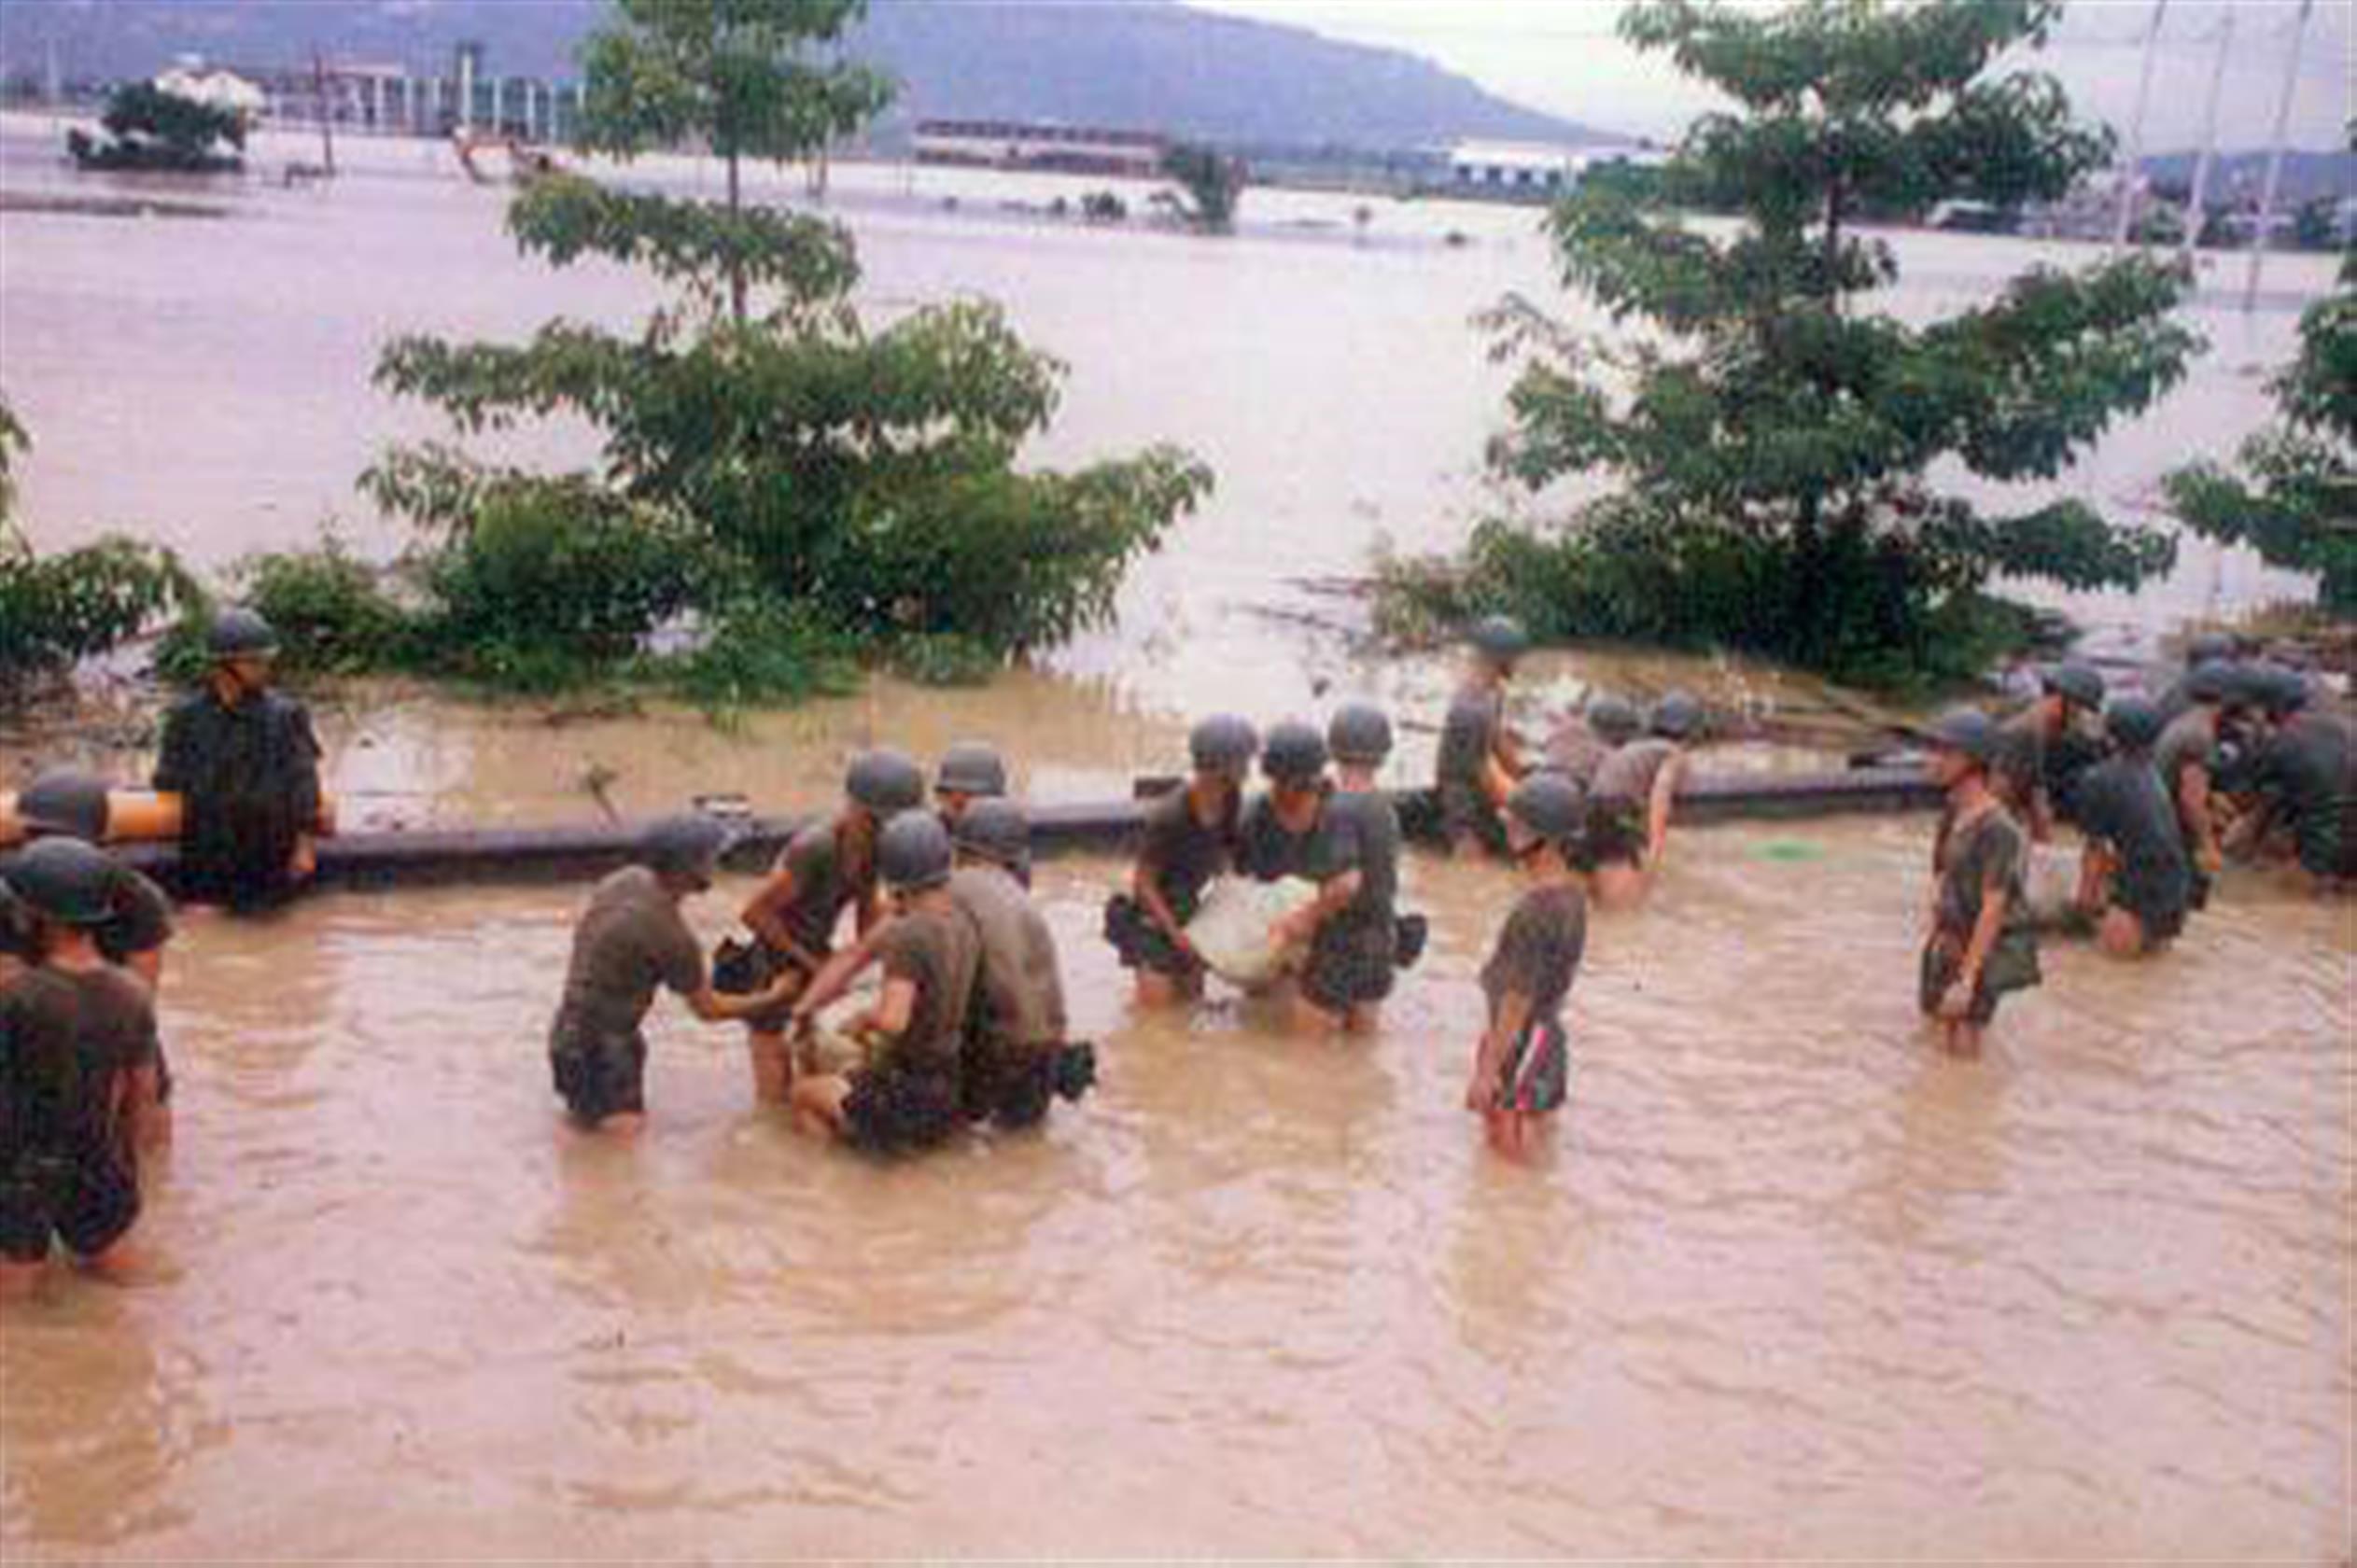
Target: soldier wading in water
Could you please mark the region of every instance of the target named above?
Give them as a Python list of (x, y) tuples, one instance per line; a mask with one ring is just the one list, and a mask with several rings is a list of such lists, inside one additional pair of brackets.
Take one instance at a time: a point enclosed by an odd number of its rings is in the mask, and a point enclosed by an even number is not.
[(1436, 780), (1444, 833), (1452, 853), (1466, 860), (1507, 853), (1502, 810), (1507, 799), (1524, 771), (1523, 761), (1505, 716), (1505, 690), (1530, 642), (1521, 624), (1508, 617), (1496, 616), (1480, 621), (1468, 635), (1471, 657), (1466, 676), (1447, 710), (1438, 749)]
[(1938, 719), (1929, 730), (1931, 776), (1948, 794), (1933, 853), (1935, 882), (1930, 931), (1920, 962), (1918, 999), (1924, 1015), (1938, 1020), (1944, 1046), (1953, 1057), (1978, 1057), (1983, 1034), (2004, 993), (2038, 984), (2041, 977), (2035, 941), (2029, 928), (2023, 887), (2027, 837), (1990, 788), (1989, 771), (2003, 744), (1999, 725), (1978, 710), (1957, 709)]
[(1205, 967), (1186, 932), (1208, 884), (1231, 867), (1237, 851), (1242, 805), (1242, 784), (1259, 749), (1259, 738), (1251, 724), (1231, 715), (1215, 715), (1196, 724), (1189, 738), (1192, 777), (1185, 786), (1158, 797), (1145, 811), (1142, 842), (1128, 892), (1107, 900), (1102, 931), (1124, 966), (1135, 972), (1135, 1000), (1141, 1007), (1164, 1007), (1200, 999)]
[(1585, 950), (1587, 900), (1574, 865), (1587, 814), (1578, 786), (1557, 774), (1540, 773), (1518, 785), (1506, 803), (1507, 839), (1526, 887), (1505, 922), (1480, 975), (1487, 1016), (1465, 1094), (1466, 1109), (1482, 1116), (1490, 1143), (1501, 1153), (1518, 1156), (1528, 1150), (1535, 1131), (1566, 1099), (1569, 1069), (1568, 1042), (1561, 1013)]

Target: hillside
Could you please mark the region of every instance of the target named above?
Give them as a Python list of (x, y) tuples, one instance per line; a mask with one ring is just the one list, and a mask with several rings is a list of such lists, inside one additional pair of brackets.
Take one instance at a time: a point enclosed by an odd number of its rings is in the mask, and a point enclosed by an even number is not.
[[(852, 49), (902, 78), (903, 98), (878, 133), (890, 141), (919, 117), (1031, 118), (1134, 126), (1240, 144), (1404, 148), (1476, 136), (1576, 142), (1602, 134), (1505, 102), (1462, 77), (1406, 52), (1337, 42), (1294, 28), (1194, 11), (1171, 0), (1083, 6), (1042, 0), (876, 0)], [(230, 64), (282, 65), (308, 60), (315, 49), (336, 58), (399, 63), (421, 73), (445, 68), (453, 45), (470, 37), (486, 43), (490, 70), (522, 75), (571, 76), (577, 43), (607, 12), (600, 0), (8, 0), (0, 7), (0, 74), (39, 79), (53, 48), (65, 78), (93, 81), (150, 75), (185, 52)]]

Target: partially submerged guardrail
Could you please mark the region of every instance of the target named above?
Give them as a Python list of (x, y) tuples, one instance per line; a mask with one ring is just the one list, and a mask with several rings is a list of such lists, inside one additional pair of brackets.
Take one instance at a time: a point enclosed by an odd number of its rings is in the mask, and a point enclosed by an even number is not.
[[(628, 861), (641, 825), (625, 822), (529, 828), (351, 833), (318, 843), (318, 886), (358, 889), (463, 884), (543, 884), (591, 879)], [(1873, 767), (1826, 774), (1691, 776), (1678, 794), (1678, 819), (1687, 822), (1794, 819), (1934, 809), (1942, 796), (1924, 773), (1913, 767)], [(1141, 780), (1136, 800), (1115, 803), (1040, 805), (1031, 808), (1034, 851), (1042, 855), (1124, 851), (1136, 841), (1146, 801), (1176, 780)], [(745, 818), (726, 862), (733, 871), (765, 870), (793, 833), (811, 818)], [(1439, 812), (1432, 791), (1396, 791), (1404, 829), (1411, 839), (1437, 840)], [(166, 843), (119, 846), (124, 861), (170, 884), (177, 851)]]

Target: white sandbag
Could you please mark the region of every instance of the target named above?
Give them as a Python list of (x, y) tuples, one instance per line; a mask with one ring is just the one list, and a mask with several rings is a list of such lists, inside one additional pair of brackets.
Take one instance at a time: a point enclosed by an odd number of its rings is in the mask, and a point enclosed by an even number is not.
[(2024, 875), (2024, 897), (2033, 923), (2048, 930), (2063, 923), (2072, 915), (2082, 871), (2083, 851), (2080, 847), (2045, 844), (2030, 845)]
[(1270, 942), (1271, 925), (1314, 901), (1319, 893), (1315, 884), (1296, 877), (1266, 883), (1242, 877), (1228, 877), (1215, 882), (1207, 891), (1198, 911), (1186, 931), (1210, 970), (1233, 984), (1250, 987), (1270, 984), (1282, 974), (1284, 955)]

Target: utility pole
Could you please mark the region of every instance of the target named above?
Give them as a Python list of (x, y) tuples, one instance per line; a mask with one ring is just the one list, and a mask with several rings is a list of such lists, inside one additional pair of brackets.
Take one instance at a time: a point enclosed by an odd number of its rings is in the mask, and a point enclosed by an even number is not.
[(2269, 238), (2269, 228), (2277, 204), (2290, 115), (2296, 90), (2299, 60), (2306, 27), (2313, 7), (2313, 0), (2304, 0), (2291, 28), (2284, 75), (2260, 208), (2252, 239), (2242, 307), (2247, 315), (2254, 309)]
[(323, 165), (326, 175), (332, 179), (336, 173), (332, 131), (333, 108), (329, 93), (328, 77), (325, 70), (323, 54), (315, 49), (315, 89), (316, 95), (323, 148)]
[(2190, 195), (2182, 255), (2189, 270), (2192, 266), (2206, 216), (2206, 197), (2216, 149), (2218, 114), (2237, 12), (2230, 7), (2225, 11), (2218, 35), (2218, 47), (2206, 114), (2202, 148), (2196, 165)]
[(2156, 0), (2147, 32), (2135, 112), (2131, 123), (2111, 248), (2115, 251), (2128, 242), (2132, 230), (2143, 147), (2143, 134), (2157, 51), (2157, 43), (2168, 0)]

